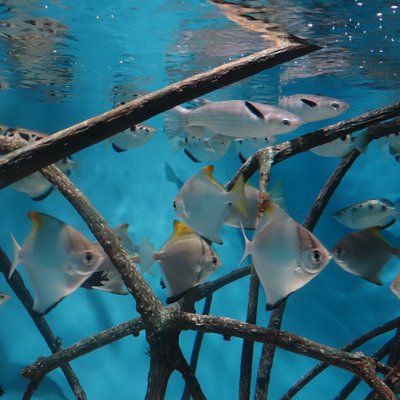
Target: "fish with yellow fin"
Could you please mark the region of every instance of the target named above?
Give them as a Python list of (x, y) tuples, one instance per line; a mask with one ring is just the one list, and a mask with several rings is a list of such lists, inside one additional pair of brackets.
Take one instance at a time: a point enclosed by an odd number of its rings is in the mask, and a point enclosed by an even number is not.
[[(158, 252), (152, 252), (151, 256), (141, 253), (140, 257), (141, 261), (141, 267), (144, 272), (149, 270), (153, 261), (158, 261), (160, 265), (164, 282), (169, 292), (167, 300), (167, 304), (177, 301), (190, 289), (200, 284), (218, 269), (221, 264), (219, 257), (209, 244), (189, 227), (185, 224), (177, 220), (173, 220), (174, 232), (170, 238)], [(144, 260), (151, 260), (150, 264)]]
[(14, 255), (12, 264), (9, 274), (10, 278), (19, 263), (24, 264), (33, 292), (33, 311), (41, 315), (45, 314), (53, 308), (65, 297), (74, 291), (97, 269), (104, 259), (104, 252), (77, 230), (66, 224), (58, 219), (43, 213), (30, 211), (28, 216), (32, 222), (32, 231), (22, 247), (17, 242), (13, 236)]
[(383, 236), (381, 227), (371, 227), (348, 234), (336, 243), (332, 250), (332, 255), (335, 262), (343, 269), (348, 272), (361, 277), (369, 281), (378, 285), (383, 285), (379, 274), (383, 268), (393, 255), (400, 258), (400, 248), (393, 247), (389, 240)]
[(243, 216), (247, 217), (247, 209), (243, 176), (241, 175), (232, 189), (228, 191), (219, 183), (216, 180), (213, 175), (214, 166), (210, 165), (203, 168), (185, 182), (179, 191), (173, 203), (174, 209), (178, 217), (200, 235), (214, 242), (221, 244), (221, 228), (231, 207), (236, 208)]
[(251, 254), (253, 264), (267, 297), (267, 310), (271, 310), (281, 304), (288, 296), (302, 287), (320, 273), (330, 261), (331, 257), (328, 251), (312, 233), (294, 220), (281, 208), (268, 199), (265, 206), (267, 218), (255, 230), (252, 240), (248, 240), (243, 229), (243, 234), (245, 241), (245, 249), (242, 261)]

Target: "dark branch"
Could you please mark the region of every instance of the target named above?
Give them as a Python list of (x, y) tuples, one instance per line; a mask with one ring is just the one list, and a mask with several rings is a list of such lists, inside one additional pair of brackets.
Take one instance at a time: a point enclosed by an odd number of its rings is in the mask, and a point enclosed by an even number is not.
[[(32, 310), (33, 300), (18, 271), (14, 271), (12, 277), (8, 280), (8, 276), (11, 265), (10, 261), (3, 249), (0, 246), (0, 269), (10, 286), (29, 314), (40, 333), (43, 337), (52, 353), (58, 353), (61, 349), (61, 344), (59, 339), (53, 333), (44, 317), (36, 315)], [(58, 364), (61, 368), (71, 388), (75, 395), (76, 399), (81, 400), (86, 400), (86, 395), (79, 382), (79, 381), (72, 368), (66, 361)], [(33, 391), (42, 378), (32, 383), (30, 390), (33, 394)]]
[(0, 189), (32, 173), (69, 155), (101, 141), (136, 124), (148, 119), (175, 106), (260, 72), (264, 70), (320, 49), (320, 47), (300, 40), (297, 42), (283, 43), (281, 48), (266, 49), (262, 51), (196, 75), (134, 100), (112, 110), (70, 127), (56, 133), (35, 143), (30, 144), (0, 159)]

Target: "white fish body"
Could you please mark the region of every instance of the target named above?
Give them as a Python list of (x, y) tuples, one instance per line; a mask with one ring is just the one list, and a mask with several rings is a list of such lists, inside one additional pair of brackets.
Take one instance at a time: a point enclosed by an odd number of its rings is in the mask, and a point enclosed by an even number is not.
[(153, 136), (157, 129), (144, 124), (136, 124), (130, 128), (114, 136), (110, 139), (113, 147), (115, 151), (120, 152), (126, 151), (129, 148), (134, 148), (142, 146), (148, 142)]
[(283, 108), (298, 115), (305, 122), (312, 122), (335, 117), (341, 114), (349, 108), (349, 104), (343, 100), (341, 100), (325, 96), (310, 94), (297, 94), (289, 96), (283, 96), (279, 98), (278, 105)]
[(98, 267), (104, 259), (104, 254), (81, 233), (57, 219), (48, 215), (37, 212), (30, 212), (28, 215), (33, 225), (31, 233), (21, 248), (13, 237), (14, 255), (12, 266), (10, 272), (10, 277), (19, 263), (24, 264), (34, 295), (33, 310), (39, 314), (45, 314), (58, 304), (58, 302), (78, 288)]
[(336, 243), (331, 252), (334, 260), (341, 268), (348, 272), (361, 277), (369, 281), (378, 285), (383, 285), (380, 276), (380, 272), (393, 255), (399, 257), (400, 253), (400, 249), (392, 246), (387, 239), (383, 237), (382, 230), (378, 227), (372, 227), (357, 231), (352, 233), (344, 237)]
[(330, 254), (313, 234), (295, 221), (282, 209), (270, 202), (268, 215), (268, 219), (256, 229), (251, 242), (245, 237), (246, 246), (243, 259), (251, 253), (253, 264), (267, 296), (267, 311), (277, 306), (292, 293), (299, 289), (319, 274), (325, 267), (331, 259)]
[(11, 298), (11, 296), (4, 292), (0, 291), (0, 305), (2, 305), (6, 302)]
[(386, 199), (371, 199), (369, 200), (361, 201), (341, 209), (334, 213), (333, 216), (338, 222), (350, 228), (359, 230), (375, 226), (383, 228), (387, 227), (394, 223), (398, 217), (400, 212), (400, 202), (394, 203)]
[(367, 144), (367, 139), (368, 135), (364, 132), (359, 135), (355, 137), (349, 134), (325, 144), (310, 149), (310, 151), (319, 156), (328, 157), (335, 157), (342, 158), (355, 149), (360, 152), (365, 152)]
[(183, 149), (186, 155), (194, 162), (206, 162), (215, 161), (223, 157), (229, 148), (232, 138), (228, 138), (221, 135), (215, 136), (209, 140), (205, 140), (204, 138), (196, 136), (179, 135), (171, 139), (170, 142), (173, 148), (179, 150)]
[(174, 209), (178, 217), (181, 219), (197, 233), (216, 243), (222, 243), (220, 233), (222, 226), (231, 207), (236, 207), (243, 215), (247, 216), (246, 200), (243, 187), (244, 185), (242, 175), (232, 190), (228, 192), (217, 182), (213, 176), (213, 166), (211, 165), (202, 169), (190, 178), (180, 189), (174, 201)]
[(220, 267), (221, 263), (216, 253), (207, 242), (186, 225), (179, 221), (174, 220), (174, 232), (172, 236), (162, 248), (159, 252), (153, 252), (153, 259), (160, 263), (164, 283), (166, 284), (169, 292), (167, 303), (173, 302), (177, 300), (191, 288), (201, 283), (217, 270)]
[(189, 110), (179, 106), (171, 110), (166, 114), (165, 121), (165, 132), (170, 139), (183, 132), (195, 135), (193, 129), (200, 131), (197, 135), (201, 135), (206, 139), (219, 134), (235, 138), (263, 138), (290, 132), (300, 126), (303, 122), (298, 116), (277, 107), (262, 103), (239, 100), (228, 100), (224, 101), (209, 101), (197, 108)]

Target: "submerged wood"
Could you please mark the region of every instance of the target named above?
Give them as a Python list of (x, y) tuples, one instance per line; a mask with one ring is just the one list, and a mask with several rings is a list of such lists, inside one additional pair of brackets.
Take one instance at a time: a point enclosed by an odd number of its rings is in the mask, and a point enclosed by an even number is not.
[(0, 159), (0, 189), (32, 173), (69, 155), (101, 141), (130, 127), (182, 103), (206, 94), (272, 67), (322, 48), (298, 38), (292, 38), (292, 42), (284, 42), (280, 48), (267, 49), (251, 55), (225, 64), (205, 72), (193, 76), (154, 92), (136, 99), (107, 112), (60, 131), (35, 143), (30, 144)]
[[(16, 295), (27, 311), (52, 353), (55, 354), (61, 350), (61, 342), (59, 338), (55, 336), (45, 318), (34, 313), (32, 309), (33, 300), (18, 271), (14, 271), (12, 277), (8, 280), (8, 275), (12, 264), (4, 251), (0, 246), (0, 269), (8, 283)], [(77, 400), (85, 400), (87, 397), (80, 383), (71, 366), (68, 362), (63, 362), (58, 364), (66, 378)], [(29, 389), (28, 396), (33, 392), (42, 379), (40, 378), (35, 381)]]

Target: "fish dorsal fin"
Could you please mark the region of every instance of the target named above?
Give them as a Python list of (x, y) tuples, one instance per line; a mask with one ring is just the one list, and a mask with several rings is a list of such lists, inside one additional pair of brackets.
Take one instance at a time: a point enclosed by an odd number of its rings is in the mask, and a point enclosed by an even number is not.
[(195, 233), (194, 232), (191, 228), (182, 222), (178, 220), (174, 220), (173, 224), (174, 228), (174, 230), (171, 240), (175, 240), (184, 235), (191, 234)]
[(264, 116), (262, 112), (253, 104), (251, 102), (245, 101), (244, 103), (245, 105), (251, 113), (255, 115), (257, 118), (264, 119)]
[(213, 175), (214, 167), (213, 165), (208, 165), (202, 169), (203, 172), (209, 180), (219, 188), (225, 190), (222, 186), (215, 178)]
[(247, 202), (245, 195), (244, 186), (244, 179), (243, 174), (241, 174), (235, 183), (230, 192), (232, 193), (233, 197), (233, 205), (244, 217), (248, 217)]
[(28, 217), (32, 222), (32, 233), (36, 233), (43, 225), (51, 223), (58, 223), (62, 225), (64, 225), (64, 223), (56, 218), (46, 214), (34, 211), (30, 211), (29, 213), (28, 211)]
[(305, 104), (311, 107), (316, 107), (318, 104), (316, 102), (303, 98), (299, 99)]
[(120, 234), (125, 234), (127, 233), (129, 228), (129, 224), (128, 223), (125, 223), (118, 225), (114, 230), (116, 234), (122, 233)]

